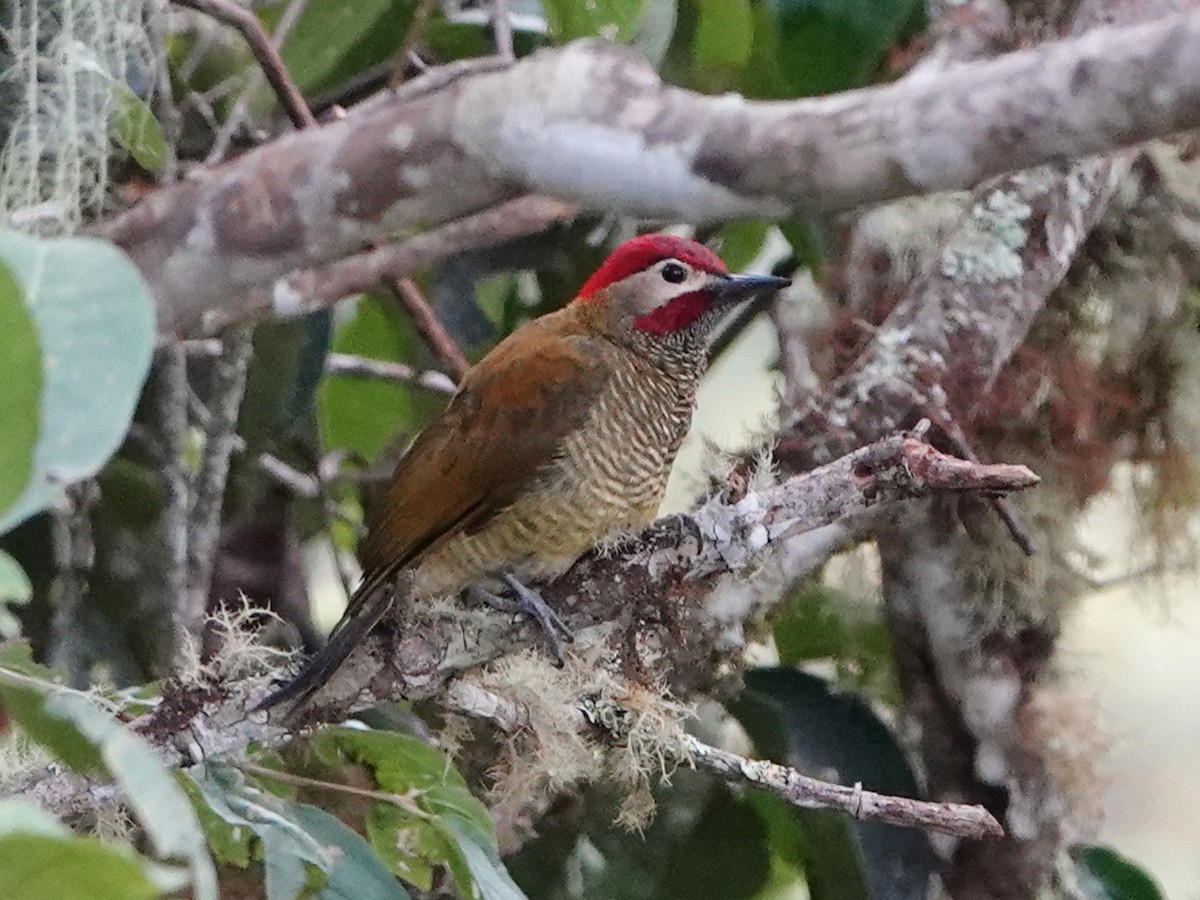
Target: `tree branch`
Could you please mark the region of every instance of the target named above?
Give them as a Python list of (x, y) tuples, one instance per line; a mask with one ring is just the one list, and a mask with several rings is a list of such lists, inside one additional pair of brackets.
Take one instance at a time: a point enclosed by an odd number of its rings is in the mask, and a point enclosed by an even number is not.
[(461, 380), (470, 368), (470, 364), (457, 344), (442, 325), (432, 307), (411, 278), (403, 277), (390, 282), (388, 286), (406, 310), (415, 328), (427, 345), (449, 370), (451, 376), (456, 382)]
[(204, 330), (211, 332), (267, 314), (284, 317), (298, 316), (332, 305), (344, 297), (374, 289), (389, 281), (405, 277), (438, 264), (458, 253), (488, 247), (544, 230), (553, 225), (574, 218), (576, 207), (541, 195), (526, 195), (422, 233), (399, 243), (386, 244), (317, 269), (302, 269), (277, 280), (269, 288), (252, 290), (248, 301), (211, 310), (205, 317)]
[[(736, 654), (728, 638), (735, 619), (760, 615), (762, 606), (731, 611), (718, 600), (723, 575), (744, 571), (764, 550), (821, 533), (823, 525), (853, 521), (866, 509), (883, 509), (907, 498), (945, 491), (1022, 489), (1038, 482), (1032, 472), (1020, 466), (984, 466), (945, 456), (912, 435), (893, 435), (820, 469), (734, 499), (714, 497), (692, 517), (665, 518), (619, 550), (604, 547), (584, 557), (568, 574), (545, 588), (545, 596), (577, 632), (576, 653), (590, 646), (637, 683), (679, 686), (678, 697), (710, 685), (721, 657)], [(519, 725), (520, 709), (508, 701), (494, 701), (457, 676), (460, 672), (529, 646), (532, 635), (498, 614), (460, 609), (461, 614), (428, 608), (406, 612), (393, 633), (377, 630), (298, 720), (282, 725), (278, 716), (247, 715), (246, 710), (269, 689), (263, 676), (222, 677), (218, 671), (190, 684), (169, 683), (154, 712), (134, 723), (137, 730), (178, 767), (203, 758), (242, 758), (251, 746), (275, 746), (308, 725), (341, 720), (347, 712), (385, 696), (434, 697), (449, 708)], [(93, 786), (46, 770), (28, 778), (20, 791), (62, 815), (91, 808)], [(767, 768), (754, 777), (770, 780), (776, 772)], [(727, 758), (709, 755), (713, 769)], [(838, 543), (823, 541), (830, 553)], [(791, 780), (789, 790), (803, 796)]]
[[(908, 827), (915, 827), (961, 837), (976, 838), (1004, 835), (1004, 830), (983, 806), (952, 803), (939, 803), (876, 793), (862, 788), (861, 784), (849, 787), (806, 776), (795, 769), (766, 760), (748, 758), (710, 745), (690, 734), (681, 733), (677, 747), (664, 747), (671, 761), (711, 773), (732, 784), (750, 786), (776, 795), (792, 804), (803, 808), (840, 810), (859, 820), (875, 820)], [(444, 700), (447, 708), (466, 715), (490, 721), (509, 735), (529, 726), (529, 717), (520, 705), (465, 679), (456, 679), (448, 689)], [(580, 702), (580, 723), (583, 730), (600, 729), (607, 739), (622, 743), (625, 735), (611, 733), (605, 722), (626, 720), (628, 713), (619, 709), (598, 714), (592, 703)]]
[(162, 516), (162, 534), (165, 547), (164, 578), (165, 605), (172, 611), (172, 639), (170, 653), (157, 660), (163, 671), (169, 671), (171, 661), (181, 649), (186, 635), (195, 634), (204, 615), (206, 594), (200, 601), (190, 587), (188, 549), (191, 486), (187, 465), (188, 395), (189, 391), (186, 348), (178, 342), (171, 342), (161, 347), (156, 366), (157, 448), (166, 496)]
[(364, 378), (381, 380), (411, 386), (418, 386), (442, 395), (452, 395), (456, 390), (456, 382), (440, 371), (420, 371), (404, 364), (372, 359), (346, 354), (330, 353), (326, 360), (325, 370), (329, 375), (347, 378)]
[(896, 825), (920, 828), (949, 835), (976, 839), (1003, 836), (1004, 830), (991, 813), (981, 805), (934, 802), (881, 794), (863, 789), (861, 784), (847, 787), (806, 776), (792, 768), (764, 760), (754, 760), (708, 745), (691, 735), (684, 735), (683, 750), (695, 767), (712, 773), (731, 783), (747, 785), (768, 791), (802, 808), (839, 810), (858, 820), (874, 820)]
[(1135, 27), (1097, 29), (1078, 38), (955, 67), (953, 78), (907, 78), (893, 84), (826, 98), (770, 103), (702, 96), (664, 85), (645, 61), (626, 50), (588, 41), (541, 52), (500, 70), (502, 62), (434, 71), (389, 95), (364, 103), (339, 122), (280, 139), (200, 178), (161, 190), (97, 231), (130, 252), (155, 290), (161, 331), (194, 332), (206, 313), (230, 303), (245, 288), (264, 284), (295, 268), (323, 264), (396, 230), (453, 220), (529, 190), (551, 193), (593, 208), (692, 221), (841, 209), (931, 190), (969, 187), (992, 175), (1053, 160), (1077, 158), (1200, 125), (1200, 15), (1190, 13)]
[(248, 43), (251, 51), (293, 125), (299, 129), (318, 125), (295, 84), (291, 79), (284, 63), (270, 36), (252, 11), (229, 0), (173, 0), (178, 5), (193, 9), (232, 26), (240, 32)]
[(203, 625), (221, 526), (221, 515), (230, 459), (239, 439), (236, 430), (252, 348), (252, 335), (246, 331), (232, 333), (226, 338), (224, 352), (215, 362), (207, 412), (204, 448), (194, 486), (188, 524), (188, 598), (186, 603), (176, 603), (175, 626), (187, 634), (198, 635)]

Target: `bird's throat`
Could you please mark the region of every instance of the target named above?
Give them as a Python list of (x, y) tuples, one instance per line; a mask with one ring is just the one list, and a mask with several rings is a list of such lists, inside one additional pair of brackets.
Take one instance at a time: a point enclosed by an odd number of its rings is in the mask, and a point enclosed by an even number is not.
[(634, 328), (640, 332), (657, 336), (662, 336), (680, 331), (692, 325), (707, 312), (711, 304), (709, 297), (702, 290), (679, 295), (653, 311), (634, 319)]

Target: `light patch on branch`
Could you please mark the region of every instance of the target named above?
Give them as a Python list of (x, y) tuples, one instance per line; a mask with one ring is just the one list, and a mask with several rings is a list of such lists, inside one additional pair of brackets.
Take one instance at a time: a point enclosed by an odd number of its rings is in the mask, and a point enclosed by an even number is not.
[(470, 214), (529, 190), (551, 191), (570, 201), (630, 214), (702, 221), (740, 216), (840, 210), (921, 192), (966, 188), (1005, 171), (1105, 152), (1132, 142), (1200, 126), (1200, 14), (1178, 15), (1135, 27), (1097, 29), (1078, 38), (953, 67), (953, 77), (910, 77), (888, 85), (826, 98), (761, 104), (733, 96), (709, 97), (665, 86), (647, 62), (626, 49), (586, 41), (534, 54), (516, 63), (445, 67), (356, 108), (340, 121), (272, 142), (193, 180), (161, 190), (97, 231), (129, 251), (149, 281), (159, 302), (160, 331), (189, 332), (248, 288), (260, 287), (299, 267), (324, 264), (398, 230), (431, 226)]

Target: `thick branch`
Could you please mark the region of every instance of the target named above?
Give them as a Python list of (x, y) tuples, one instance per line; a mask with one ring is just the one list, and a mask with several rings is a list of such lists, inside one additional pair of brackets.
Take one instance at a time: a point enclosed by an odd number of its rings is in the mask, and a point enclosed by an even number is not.
[(270, 314), (282, 317), (302, 315), (333, 304), (344, 297), (371, 290), (384, 283), (408, 276), (436, 265), (458, 253), (485, 248), (544, 230), (575, 215), (575, 207), (553, 198), (537, 195), (526, 195), (430, 230), (398, 243), (384, 244), (374, 249), (345, 258), (322, 268), (297, 271), (277, 280), (268, 288), (256, 289), (242, 305), (214, 308), (205, 317), (205, 331), (215, 331), (235, 322), (241, 322)]
[(543, 52), (501, 70), (492, 65), (432, 73), (328, 126), (285, 137), (199, 179), (160, 191), (98, 231), (129, 250), (155, 290), (162, 331), (193, 332), (204, 315), (247, 287), (262, 285), (295, 268), (328, 262), (400, 228), (437, 224), (484, 208), (525, 190), (543, 191), (595, 208), (693, 221), (852, 207), (903, 195), (972, 186), (988, 176), (1053, 160), (1077, 158), (1200, 125), (1200, 16), (1193, 13), (1127, 29), (1098, 29), (1081, 37), (955, 68), (953, 77), (911, 78), (886, 86), (827, 98), (760, 104), (732, 96), (708, 97), (665, 86), (647, 63), (629, 51), (587, 41)]
[[(944, 490), (1016, 491), (1036, 483), (1036, 476), (1020, 466), (983, 466), (947, 457), (912, 436), (894, 435), (813, 472), (730, 502), (715, 497), (694, 516), (663, 519), (620, 551), (600, 550), (588, 555), (543, 593), (575, 630), (580, 645), (600, 642), (639, 683), (668, 682), (683, 696), (711, 685), (718, 658), (737, 651), (728, 645), (731, 612), (705, 602), (720, 587), (723, 575), (743, 570), (766, 547), (781, 544), (802, 532), (817, 534), (830, 522), (852, 521), (861, 511)], [(383, 629), (375, 632), (308, 709), (305, 724), (340, 720), (349, 709), (383, 696), (442, 697), (458, 708), (487, 701), (454, 686), (458, 673), (529, 645), (537, 639), (527, 629), (515, 627), (508, 617), (489, 612), (421, 609), (406, 611), (393, 636)], [(198, 686), (169, 685), (155, 712), (138, 723), (137, 729), (177, 765), (190, 764), (194, 755), (241, 757), (252, 744), (273, 745), (290, 736), (289, 727), (245, 712), (268, 688), (261, 677), (220, 679)], [(80, 799), (47, 773), (30, 780), (26, 792), (57, 807), (76, 808)], [(828, 540), (826, 555), (840, 545)], [(746, 608), (740, 615), (756, 614), (761, 610)]]

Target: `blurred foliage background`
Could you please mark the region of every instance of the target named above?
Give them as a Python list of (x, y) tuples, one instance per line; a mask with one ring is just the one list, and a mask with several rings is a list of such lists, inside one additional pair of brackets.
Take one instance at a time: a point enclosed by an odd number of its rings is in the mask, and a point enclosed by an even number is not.
[[(116, 898), (181, 894), (272, 897), (527, 896), (533, 898), (926, 898), (938, 862), (928, 835), (801, 809), (681, 770), (658, 789), (659, 815), (643, 833), (613, 826), (614, 805), (603, 786), (582, 788), (553, 805), (534, 839), (503, 848), (484, 802), (430, 739), (433, 729), (404, 703), (376, 712), (368, 730), (328, 729), (283, 756), (267, 751), (251, 766), (208, 765), (203, 775), (172, 775), (117, 721), (151, 700), (179, 657), (170, 636), (169, 519), (175, 485), (163, 477), (164, 408), (172, 365), (155, 345), (152, 299), (134, 267), (113, 247), (75, 235), (81, 223), (120, 209), (194, 165), (219, 163), (289, 128), (245, 43), (228, 26), (155, 0), (10, 0), (0, 4), (0, 142), (5, 146), (0, 202), (9, 226), (0, 232), (0, 628), (1, 780), (54, 755), (76, 771), (106, 774), (128, 795), (130, 817), (77, 835), (18, 796), (0, 800), (0, 881), (8, 898)], [(345, 300), (331, 312), (255, 328), (211, 581), (204, 586), (214, 611), (242, 592), (282, 617), (281, 644), (315, 647), (356, 579), (354, 551), (373, 487), (446, 398), (440, 389), (331, 371), (337, 353), (432, 371), (443, 367), (394, 295), (382, 291)], [(636, 46), (673, 85), (769, 100), (827, 94), (900, 77), (929, 45), (929, 10), (918, 0), (510, 0), (516, 55), (594, 35)], [(741, 694), (705, 711), (699, 726), (744, 749), (874, 790), (919, 796), (923, 785), (897, 714), (901, 699), (871, 551), (867, 550), (800, 588), (762, 639)], [(320, 117), (438, 65), (495, 52), (488, 6), (466, 0), (290, 0), (251, 6), (278, 39), (289, 73)], [(416, 280), (452, 338), (475, 360), (520, 323), (562, 305), (617, 242), (636, 233), (638, 222), (587, 216), (506, 245), (462, 254)], [(799, 218), (783, 222), (741, 221), (699, 231), (734, 268), (807, 273), (816, 303), (805, 332), (818, 341), (847, 307), (849, 219)], [(703, 398), (702, 435), (731, 450), (751, 445), (777, 418), (776, 338), (765, 311), (724, 344)], [(1120, 833), (1153, 876), (1108, 846), (1082, 846), (1076, 858), (1080, 897), (1161, 897), (1156, 877), (1194, 893), (1200, 869), (1169, 865), (1130, 830)], [(1155, 502), (1191, 513), (1186, 448), (1194, 433), (1172, 445), (1174, 468), (1135, 453), (1114, 496), (1138, 505), (1123, 520), (1138, 521)], [(179, 436), (193, 477), (201, 477), (220, 349), (200, 340), (185, 349), (189, 404)], [(1131, 658), (1126, 690), (1158, 651), (1087, 626), (1074, 638), (1083, 674), (1114, 639)], [(683, 509), (704, 485), (703, 440), (695, 438), (673, 483), (670, 504)], [(1167, 632), (1193, 641), (1199, 626), (1192, 611), (1161, 613)], [(1197, 734), (1185, 687), (1168, 683), (1167, 718), (1178, 713)], [(1160, 555), (1134, 560), (1126, 542), (1101, 554), (1125, 567), (1159, 567)], [(1164, 518), (1167, 543), (1191, 545), (1186, 515)], [(1174, 332), (1195, 351), (1195, 294)], [(104, 711), (47, 684), (106, 691)], [(211, 652), (231, 635), (210, 627), (205, 646)], [(1178, 490), (1145, 496), (1173, 472)], [(1143, 601), (1134, 615), (1152, 619), (1159, 607)], [(1125, 727), (1153, 731), (1165, 722), (1148, 719)], [(372, 791), (408, 800), (381, 803)]]

